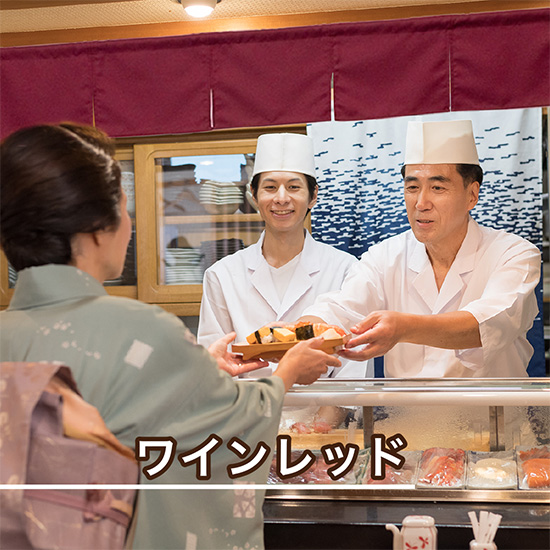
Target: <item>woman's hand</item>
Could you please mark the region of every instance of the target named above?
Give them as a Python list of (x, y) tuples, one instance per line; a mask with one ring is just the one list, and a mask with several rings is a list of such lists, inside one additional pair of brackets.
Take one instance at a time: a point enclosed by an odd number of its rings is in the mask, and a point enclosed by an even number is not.
[(245, 361), (242, 360), (242, 355), (228, 351), (228, 347), (234, 340), (236, 336), (236, 332), (232, 332), (219, 339), (209, 346), (208, 350), (212, 356), (216, 359), (219, 368), (227, 372), (232, 376), (236, 376), (268, 366), (269, 362), (259, 359), (252, 359)]
[(317, 337), (310, 339), (301, 341), (287, 351), (280, 361), (277, 369), (274, 374), (282, 378), (285, 384), (287, 390), (296, 383), (304, 385), (311, 384), (323, 374), (327, 372), (329, 366), (336, 367), (341, 366), (341, 362), (336, 356), (328, 354), (320, 349), (324, 341), (322, 337)]

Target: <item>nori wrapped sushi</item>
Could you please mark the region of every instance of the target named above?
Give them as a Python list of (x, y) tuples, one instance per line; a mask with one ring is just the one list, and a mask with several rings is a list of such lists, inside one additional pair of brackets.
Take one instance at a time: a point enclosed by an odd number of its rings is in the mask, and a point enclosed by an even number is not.
[(315, 337), (314, 329), (312, 324), (305, 324), (295, 328), (296, 340), (305, 340)]

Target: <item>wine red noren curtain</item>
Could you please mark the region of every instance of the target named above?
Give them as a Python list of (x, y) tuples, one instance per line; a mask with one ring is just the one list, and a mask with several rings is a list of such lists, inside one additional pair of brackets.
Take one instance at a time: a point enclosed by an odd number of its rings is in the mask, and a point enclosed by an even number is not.
[(550, 10), (525, 10), (517, 13), (511, 12), (485, 14), (481, 17), (467, 16), (455, 18), (451, 46), (451, 86), (452, 110), (484, 110), (544, 106), (550, 105)]
[(335, 35), (335, 66), (334, 88), (336, 120), (349, 120), (370, 119), (445, 111), (450, 109), (449, 96), (449, 49), (451, 17), (430, 17), (417, 19), (375, 22), (365, 25), (344, 25), (337, 29)]
[(330, 120), (331, 44), (319, 27), (294, 30), (243, 33), (221, 36), (217, 44), (212, 47), (213, 70), (212, 75), (213, 103), (213, 120), (215, 128), (226, 128), (244, 126), (259, 126)]
[(185, 37), (184, 41), (177, 38), (115, 41), (103, 43), (96, 47), (94, 52), (95, 82), (94, 108), (96, 125), (114, 136), (169, 134), (210, 130), (210, 86), (209, 47), (195, 37)]
[(2, 137), (20, 127), (31, 124), (69, 120), (87, 123), (93, 122), (113, 136), (138, 136), (187, 133), (223, 128), (301, 123), (330, 120), (331, 80), (334, 76), (334, 114), (336, 120), (358, 120), (453, 110), (498, 109), (550, 105), (550, 8), (374, 22), (350, 23), (277, 30), (216, 33), (184, 36), (0, 49), (0, 130)]
[(20, 48), (0, 49), (0, 128), (2, 137), (19, 128), (30, 125), (73, 120), (88, 124), (93, 124), (93, 86), (92, 65), (87, 44), (68, 44), (35, 48)]

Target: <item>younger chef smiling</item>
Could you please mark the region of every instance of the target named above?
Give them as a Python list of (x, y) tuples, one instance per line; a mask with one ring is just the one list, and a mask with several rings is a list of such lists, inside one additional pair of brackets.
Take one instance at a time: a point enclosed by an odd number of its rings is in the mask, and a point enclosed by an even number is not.
[[(301, 315), (305, 308), (314, 303), (315, 298), (320, 294), (339, 289), (344, 279), (358, 259), (349, 254), (315, 240), (304, 228), (304, 219), (317, 200), (317, 192), (312, 139), (306, 135), (289, 133), (263, 134), (258, 139), (251, 187), (251, 191), (266, 227), (258, 242), (218, 261), (205, 272), (197, 340), (205, 347), (227, 334), (236, 332), (236, 342), (245, 342), (247, 336), (260, 327), (275, 321), (291, 322)], [(344, 362), (343, 366), (334, 371), (329, 372), (329, 376), (365, 378), (367, 362)], [(269, 375), (271, 367), (252, 372), (253, 377)]]

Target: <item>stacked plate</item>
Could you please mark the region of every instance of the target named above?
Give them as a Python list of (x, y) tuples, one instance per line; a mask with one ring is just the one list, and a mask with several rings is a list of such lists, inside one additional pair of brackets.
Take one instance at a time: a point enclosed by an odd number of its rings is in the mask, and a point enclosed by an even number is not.
[(203, 269), (201, 265), (201, 252), (192, 248), (169, 248), (165, 250), (165, 284), (201, 284), (203, 277)]
[(8, 273), (9, 287), (11, 288), (15, 286), (18, 276), (18, 274), (16, 270), (8, 263)]
[(211, 241), (203, 241), (201, 244), (201, 264), (203, 268), (203, 272), (205, 270), (217, 261), (222, 258), (244, 248), (244, 242), (240, 239), (233, 238), (229, 239), (222, 239)]
[(195, 183), (190, 184), (176, 184), (166, 185), (163, 190), (164, 208), (165, 215), (198, 215), (206, 213), (204, 206), (200, 201), (199, 194), (200, 186)]
[(239, 183), (231, 182), (221, 182), (210, 180), (202, 180), (200, 188), (200, 201), (208, 213), (215, 214), (231, 214), (235, 212), (243, 202), (243, 194)]
[(127, 199), (127, 210), (130, 217), (135, 218), (135, 190), (134, 173), (129, 171), (121, 171), (121, 187), (125, 192)]

